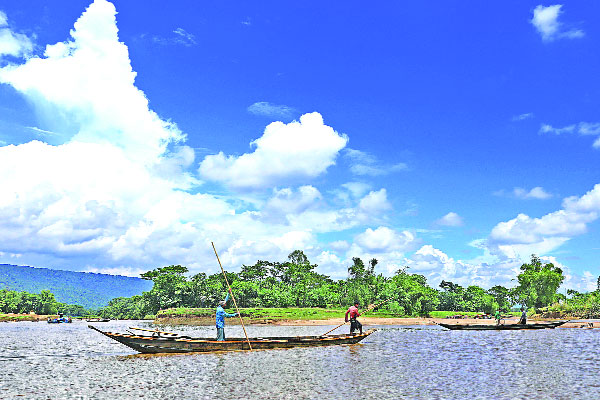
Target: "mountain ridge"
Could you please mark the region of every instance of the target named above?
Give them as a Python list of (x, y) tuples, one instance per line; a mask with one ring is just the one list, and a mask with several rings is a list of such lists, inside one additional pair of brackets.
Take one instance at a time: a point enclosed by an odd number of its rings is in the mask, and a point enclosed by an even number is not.
[(86, 308), (97, 308), (107, 305), (110, 300), (116, 297), (130, 297), (152, 289), (153, 282), (139, 278), (88, 272), (69, 271), (47, 268), (41, 268), (8, 264), (0, 264), (0, 289), (7, 289), (17, 291), (26, 291), (32, 293), (39, 293), (46, 288), (54, 294), (57, 301), (69, 304), (78, 304)]

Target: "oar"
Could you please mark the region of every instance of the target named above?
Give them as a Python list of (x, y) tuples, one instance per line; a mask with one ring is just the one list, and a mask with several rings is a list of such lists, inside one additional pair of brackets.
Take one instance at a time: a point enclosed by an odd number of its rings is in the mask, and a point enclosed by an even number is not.
[(214, 251), (219, 264), (226, 282), (229, 292), (230, 293), (237, 311), (243, 329), (249, 346), (249, 349), (252, 350), (252, 349), (242, 318), (234, 296), (230, 286), (226, 275), (221, 263), (215, 247), (213, 242), (211, 242)]
[[(389, 301), (391, 300), (389, 299), (376, 304), (371, 306), (360, 315), (363, 315), (368, 312)], [(321, 336), (324, 336), (335, 330), (340, 327), (346, 324), (347, 322), (346, 320), (345, 322), (341, 324), (330, 330)]]

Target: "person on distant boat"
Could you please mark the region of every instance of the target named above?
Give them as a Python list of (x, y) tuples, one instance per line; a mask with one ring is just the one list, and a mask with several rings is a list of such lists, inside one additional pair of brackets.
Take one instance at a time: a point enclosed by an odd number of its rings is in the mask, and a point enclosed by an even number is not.
[(498, 309), (495, 314), (496, 324), (496, 325), (500, 325), (501, 317), (502, 319), (501, 315), (501, 311), (502, 310)]
[(521, 309), (522, 313), (519, 321), (518, 324), (525, 325), (527, 322), (527, 313), (523, 306)]
[(351, 321), (350, 322), (350, 334), (353, 334), (356, 329), (358, 329), (361, 335), (362, 333), (362, 325), (357, 319), (357, 317), (361, 315), (358, 311), (359, 302), (355, 301), (353, 306), (349, 307), (345, 315), (345, 322)]
[(233, 317), (237, 316), (237, 313), (230, 314), (225, 312), (224, 308), (226, 305), (229, 298), (229, 294), (228, 292), (224, 301), (219, 302), (219, 304), (216, 310), (216, 319), (217, 337), (217, 341), (224, 341), (225, 339), (224, 326), (225, 328), (225, 317)]

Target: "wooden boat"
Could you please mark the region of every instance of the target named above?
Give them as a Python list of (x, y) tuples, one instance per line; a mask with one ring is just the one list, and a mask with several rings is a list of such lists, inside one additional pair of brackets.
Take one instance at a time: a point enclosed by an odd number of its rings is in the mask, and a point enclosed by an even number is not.
[(92, 319), (86, 319), (86, 322), (110, 322), (110, 319), (94, 318), (90, 318)]
[[(141, 353), (180, 353), (249, 350), (247, 338), (229, 338), (224, 341), (218, 341), (213, 338), (196, 338), (163, 332), (146, 330), (154, 335), (138, 335), (134, 333), (126, 334), (107, 332), (98, 329), (89, 324), (88, 327)], [(359, 334), (326, 335), (320, 336), (311, 336), (248, 338), (253, 349), (263, 349), (305, 347), (350, 344), (356, 344), (377, 330), (371, 329)]]
[(512, 330), (535, 329), (553, 329), (566, 323), (568, 320), (566, 321), (545, 322), (526, 324), (503, 324), (499, 325), (491, 324), (456, 324), (438, 323), (438, 325), (451, 330)]

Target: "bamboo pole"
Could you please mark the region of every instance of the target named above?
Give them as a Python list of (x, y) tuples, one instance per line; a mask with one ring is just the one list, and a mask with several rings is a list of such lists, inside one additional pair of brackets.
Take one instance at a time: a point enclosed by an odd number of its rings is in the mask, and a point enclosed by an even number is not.
[(233, 294), (226, 275), (221, 263), (214, 244), (212, 241), (211, 243), (214, 251), (219, 264), (226, 282), (229, 292), (230, 293), (240, 320), (245, 335), (249, 346), (249, 349), (252, 350), (252, 346), (251, 345), (242, 319), (241, 314), (237, 305), (237, 303)]
[[(362, 315), (370, 311), (387, 302), (391, 300), (389, 299), (374, 305), (373, 305), (366, 310), (361, 314), (359, 315)], [(345, 322), (341, 324), (330, 330), (321, 336), (324, 336), (335, 330), (340, 327), (346, 324), (347, 322), (346, 320)]]

